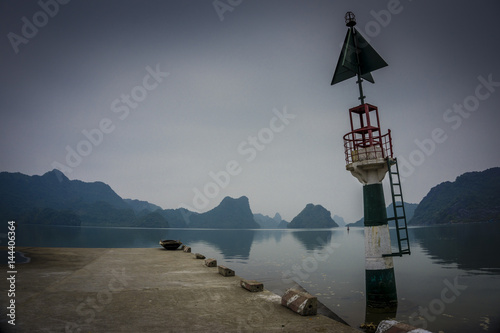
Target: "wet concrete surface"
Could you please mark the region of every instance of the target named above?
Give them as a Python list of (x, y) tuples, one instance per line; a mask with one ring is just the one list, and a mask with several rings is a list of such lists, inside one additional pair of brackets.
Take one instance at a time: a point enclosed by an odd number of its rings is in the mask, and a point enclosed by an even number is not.
[[(6, 296), (10, 285), (7, 279), (2, 279), (1, 308), (6, 309), (11, 299), (15, 299), (15, 326), (8, 323), (9, 318), (3, 310), (0, 325), (0, 332), (309, 332), (360, 332), (352, 328), (321, 314), (313, 316), (300, 316), (280, 304), (281, 296), (267, 291), (253, 293), (241, 288), (239, 275), (227, 277), (218, 274), (218, 267), (206, 267), (203, 260), (195, 259), (194, 254), (181, 251), (168, 251), (161, 248), (133, 248), (111, 249), (81, 248), (27, 248), (16, 248), (30, 258), (30, 263), (16, 264), (15, 285), (15, 297), (10, 298)], [(7, 265), (0, 265), (7, 278)]]

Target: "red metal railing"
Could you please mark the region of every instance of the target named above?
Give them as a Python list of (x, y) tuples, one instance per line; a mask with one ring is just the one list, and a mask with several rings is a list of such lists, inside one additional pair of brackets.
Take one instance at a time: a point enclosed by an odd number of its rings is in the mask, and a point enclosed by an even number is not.
[(344, 142), (345, 156), (346, 164), (357, 162), (382, 158), (383, 159), (387, 157), (393, 158), (393, 151), (391, 135), (391, 131), (389, 130), (385, 135), (373, 136), (373, 133), (365, 134), (361, 134), (356, 131), (345, 134), (343, 138)]

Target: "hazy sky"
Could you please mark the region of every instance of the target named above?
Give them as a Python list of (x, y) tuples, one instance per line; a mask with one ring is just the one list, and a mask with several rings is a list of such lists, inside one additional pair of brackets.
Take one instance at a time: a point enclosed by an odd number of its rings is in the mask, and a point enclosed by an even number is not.
[(383, 130), (392, 129), (394, 149), (400, 161), (405, 201), (418, 203), (433, 186), (469, 171), (479, 171), (500, 165), (499, 143), (500, 67), (500, 3), (496, 1), (355, 1), (233, 0), (207, 1), (98, 1), (58, 0), (25, 1), (1, 0), (0, 5), (0, 113), (0, 171), (40, 175), (57, 167), (71, 179), (106, 182), (122, 197), (146, 200), (166, 208), (186, 207), (202, 212), (217, 206), (225, 196), (248, 196), (252, 212), (273, 215), (276, 211), (289, 221), (309, 203), (319, 204), (351, 223), (362, 216), (362, 186), (345, 168), (342, 136), (349, 131), (348, 109), (359, 104), (355, 79), (329, 86), (347, 29), (343, 18), (347, 11), (355, 12), (359, 30), (390, 66), (374, 72), (375, 84), (364, 83), (366, 101), (379, 107)]

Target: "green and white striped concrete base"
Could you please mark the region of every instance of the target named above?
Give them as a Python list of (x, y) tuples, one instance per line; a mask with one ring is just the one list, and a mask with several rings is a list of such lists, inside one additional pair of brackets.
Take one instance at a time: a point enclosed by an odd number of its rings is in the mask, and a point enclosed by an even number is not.
[(367, 306), (373, 308), (391, 308), (397, 305), (397, 295), (393, 261), (393, 257), (383, 257), (383, 254), (391, 254), (391, 249), (390, 238), (384, 197), (382, 183), (371, 183), (363, 186), (364, 207), (365, 261), (365, 274)]

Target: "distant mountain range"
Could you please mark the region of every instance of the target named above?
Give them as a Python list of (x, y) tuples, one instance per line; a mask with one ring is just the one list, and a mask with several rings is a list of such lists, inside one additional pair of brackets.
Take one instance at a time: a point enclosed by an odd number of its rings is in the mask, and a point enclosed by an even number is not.
[[(419, 204), (413, 204), (405, 203), (405, 208), (408, 224), (409, 226), (483, 222), (500, 222), (500, 172), (500, 167), (495, 167), (479, 172), (469, 172), (458, 176), (454, 182), (444, 182), (432, 188)], [(393, 217), (392, 202), (387, 208), (388, 217)], [(356, 222), (347, 226), (363, 226), (364, 219), (361, 219)]]
[(340, 227), (342, 227), (346, 225), (346, 223), (343, 217), (336, 215), (335, 216), (334, 214), (333, 219), (339, 226)]
[(41, 176), (29, 176), (19, 173), (0, 172), (0, 219), (5, 220), (14, 220), (18, 223), (48, 224), (76, 226), (103, 226), (168, 227), (169, 225), (165, 218), (158, 214), (150, 211), (137, 215), (129, 204), (114, 192), (109, 185), (101, 182), (88, 183), (77, 180), (69, 180), (64, 174), (57, 170), (53, 170)]
[[(405, 201), (404, 205), (406, 218), (407, 222), (411, 220), (418, 205), (419, 204), (410, 203), (406, 203)], [(363, 227), (364, 225), (364, 218), (361, 218), (361, 219), (353, 223), (346, 224), (348, 225), (346, 226), (353, 227)], [(393, 203), (391, 203), (387, 206), (386, 210), (387, 216), (389, 218), (394, 217)], [(398, 208), (398, 215), (402, 214), (402, 208)], [(396, 204), (400, 205), (400, 201)]]
[(162, 210), (162, 208), (161, 207), (154, 204), (148, 202), (135, 199), (123, 199), (134, 212), (135, 213), (141, 215), (146, 214), (149, 212), (153, 212), (159, 209)]
[(288, 222), (284, 221), (281, 217), (279, 213), (276, 213), (274, 217), (272, 219), (271, 217), (260, 214), (256, 213), (258, 214), (254, 214), (254, 220), (259, 224), (261, 228), (266, 229), (276, 229), (287, 228), (288, 224)]
[[(289, 223), (283, 220), (277, 212), (274, 217), (251, 213), (248, 197), (243, 196), (237, 199), (225, 197), (218, 206), (205, 213), (192, 212), (184, 208), (174, 209), (165, 209), (145, 201), (130, 199), (123, 199), (112, 190), (110, 186), (102, 182), (84, 182), (77, 180), (70, 180), (57, 169), (40, 176), (30, 176), (19, 173), (0, 172), (0, 218), (5, 221), (14, 220), (19, 223), (82, 226), (176, 228), (272, 229), (281, 228), (333, 228), (345, 223), (341, 217), (335, 214), (333, 219), (330, 212), (320, 205), (309, 204)], [(487, 221), (500, 221), (500, 168), (494, 168), (479, 172), (470, 172), (457, 177), (456, 182), (446, 182), (433, 187), (419, 205), (405, 203), (406, 215), (410, 225), (425, 225)], [(348, 226), (364, 226), (362, 219)], [(389, 217), (393, 216), (392, 204), (387, 207)]]
[(272, 229), (289, 227), (289, 223), (283, 220), (277, 212), (273, 218), (259, 214), (253, 214), (250, 208), (248, 197), (243, 196), (236, 199), (228, 197), (224, 198), (218, 206), (204, 213), (193, 212), (183, 208), (175, 209), (164, 209), (148, 202), (132, 199), (123, 199), (113, 191), (109, 185), (101, 182), (88, 183), (77, 180), (69, 180), (64, 174), (57, 170), (53, 170), (41, 176), (30, 176), (19, 173), (0, 172), (0, 218), (4, 220), (14, 220), (18, 223), (75, 226), (137, 227), (166, 228), (170, 227), (179, 228), (255, 229), (261, 228)]
[(451, 223), (468, 223), (473, 222), (500, 221), (500, 167), (494, 167), (481, 172), (469, 172), (461, 175), (453, 182), (444, 182), (432, 188), (429, 192), (422, 200), (418, 206), (413, 217), (410, 221), (410, 225), (429, 225)]

